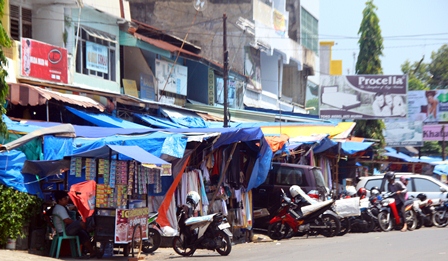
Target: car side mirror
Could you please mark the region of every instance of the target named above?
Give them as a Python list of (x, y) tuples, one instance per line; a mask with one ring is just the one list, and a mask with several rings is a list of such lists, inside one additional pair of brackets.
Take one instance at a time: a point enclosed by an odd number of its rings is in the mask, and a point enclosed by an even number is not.
[(443, 193), (447, 192), (447, 189), (443, 187), (440, 187), (440, 191)]

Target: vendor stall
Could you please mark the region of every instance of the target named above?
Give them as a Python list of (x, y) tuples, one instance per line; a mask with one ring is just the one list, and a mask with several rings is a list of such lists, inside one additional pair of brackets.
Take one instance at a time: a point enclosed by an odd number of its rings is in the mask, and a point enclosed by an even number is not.
[[(167, 189), (172, 180), (171, 173), (171, 164), (149, 153), (137, 146), (106, 145), (92, 150), (66, 157), (70, 159), (69, 178), (73, 176), (87, 181), (93, 180), (97, 183), (94, 192), (84, 191), (84, 196), (91, 210), (94, 209), (95, 231), (94, 239), (96, 244), (101, 246), (100, 250), (105, 250), (107, 255), (112, 244), (123, 245), (123, 253), (126, 257), (130, 253), (140, 252), (142, 240), (147, 239), (147, 223), (149, 211), (147, 196), (161, 194)], [(70, 191), (70, 197), (76, 197), (82, 195), (82, 188), (77, 191)], [(169, 178), (164, 182), (164, 178)]]

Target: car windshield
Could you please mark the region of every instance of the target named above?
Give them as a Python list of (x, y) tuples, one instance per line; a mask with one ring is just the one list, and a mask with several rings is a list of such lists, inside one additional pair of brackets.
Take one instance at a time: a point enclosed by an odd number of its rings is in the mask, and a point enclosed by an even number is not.
[(315, 168), (315, 169), (312, 170), (312, 172), (314, 176), (317, 188), (318, 187), (326, 187), (325, 181), (324, 180), (323, 175), (320, 169)]

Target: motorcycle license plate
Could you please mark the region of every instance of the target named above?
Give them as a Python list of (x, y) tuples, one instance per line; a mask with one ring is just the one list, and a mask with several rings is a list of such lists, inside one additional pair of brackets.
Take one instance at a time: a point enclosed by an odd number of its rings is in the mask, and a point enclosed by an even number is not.
[(221, 230), (222, 230), (226, 228), (230, 228), (230, 224), (228, 223), (223, 223), (217, 227)]

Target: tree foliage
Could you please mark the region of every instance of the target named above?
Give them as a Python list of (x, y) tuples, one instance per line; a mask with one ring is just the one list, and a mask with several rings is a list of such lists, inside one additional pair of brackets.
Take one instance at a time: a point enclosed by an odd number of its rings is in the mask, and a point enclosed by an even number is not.
[(3, 106), (0, 106), (0, 135), (4, 135), (7, 134), (7, 129), (6, 125), (3, 121), (1, 116), (6, 114), (6, 110), (3, 104), (5, 104), (8, 93), (9, 88), (6, 82), (7, 71), (4, 69), (7, 64), (7, 60), (3, 50), (3, 48), (8, 48), (12, 46), (12, 42), (3, 26), (1, 19), (3, 17), (4, 13), (5, 4), (5, 0), (0, 0), (0, 104)]
[(429, 72), (431, 76), (429, 82), (431, 89), (448, 89), (448, 44), (444, 44), (437, 52), (433, 52), (431, 56), (432, 61), (429, 65)]
[(429, 88), (429, 82), (431, 78), (431, 76), (428, 70), (429, 67), (428, 64), (422, 63), (423, 59), (421, 61), (411, 64), (409, 60), (408, 60), (404, 62), (406, 63), (402, 64), (401, 69), (403, 73), (408, 75), (408, 90), (428, 90)]
[(377, 7), (373, 4), (373, 0), (366, 1), (366, 6), (363, 12), (363, 18), (358, 33), (360, 36), (358, 42), (360, 49), (356, 65), (356, 74), (383, 74), (380, 57), (383, 55), (383, 39), (381, 35), (381, 30), (379, 26), (379, 19), (376, 14)]
[[(366, 1), (366, 6), (363, 12), (363, 17), (358, 34), (361, 36), (358, 42), (360, 49), (356, 65), (356, 74), (383, 74), (380, 57), (382, 55), (383, 45), (383, 39), (381, 35), (381, 30), (379, 26), (379, 20), (375, 12), (377, 8), (374, 4), (372, 0)], [(379, 140), (379, 146), (382, 147), (385, 145), (385, 140), (383, 134), (383, 130), (385, 127), (383, 120), (358, 120), (353, 133), (357, 136)]]

